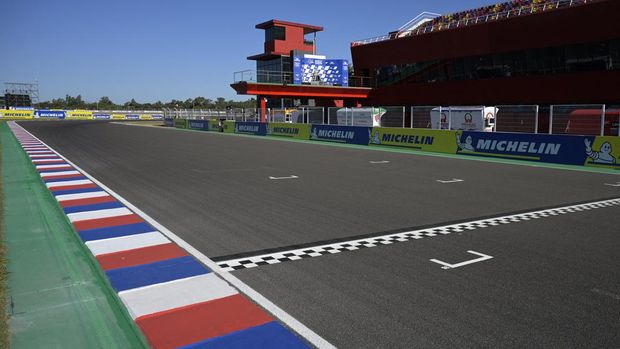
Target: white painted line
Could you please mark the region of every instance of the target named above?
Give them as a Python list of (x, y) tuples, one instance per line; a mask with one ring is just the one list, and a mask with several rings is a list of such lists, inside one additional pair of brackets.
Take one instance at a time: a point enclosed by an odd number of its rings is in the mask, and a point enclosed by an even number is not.
[(46, 150), (50, 150), (46, 147), (23, 147), (24, 150), (29, 151), (33, 151)]
[(86, 242), (87, 246), (95, 256), (146, 247), (165, 244), (170, 242), (164, 235), (155, 231), (146, 233), (132, 235), (107, 239), (95, 240)]
[[(291, 329), (296, 332), (317, 348), (333, 349), (337, 348), (323, 338), (258, 292), (230, 273), (221, 269), (217, 264), (195, 248), (155, 220), (118, 194), (60, 154), (58, 154), (70, 164), (84, 175), (110, 194), (123, 204), (141, 217), (155, 228), (193, 256), (222, 278), (285, 324)], [(23, 130), (16, 122), (15, 125)]]
[(619, 187), (620, 187), (620, 182), (618, 182), (614, 184), (605, 183), (606, 186)]
[(492, 256), (486, 255), (475, 251), (469, 250), (468, 249), (468, 253), (480, 256), (480, 258), (477, 258), (470, 260), (454, 264), (450, 264), (436, 259), (430, 259), (430, 261), (442, 265), (442, 269), (453, 269), (467, 265), (477, 263), (488, 260), (493, 258)]
[(104, 191), (96, 191), (98, 192), (77, 193), (73, 194), (69, 194), (59, 195), (55, 197), (57, 201), (61, 202), (65, 201), (83, 199), (101, 197), (111, 196), (106, 192)]
[(50, 172), (46, 172), (39, 174), (44, 178), (56, 176), (69, 175), (80, 174), (80, 172), (75, 170), (72, 170), (68, 171), (64, 171)]
[(385, 164), (390, 163), (390, 161), (384, 160), (380, 161), (369, 161), (369, 163), (374, 164)]
[(295, 175), (289, 175), (291, 176), (281, 177), (277, 177), (269, 176), (269, 179), (272, 180), (277, 180), (294, 179), (298, 179), (299, 177)]
[(59, 164), (55, 164), (53, 165), (36, 165), (36, 168), (39, 169), (48, 169), (63, 168), (72, 167), (69, 165)]
[(30, 155), (28, 156), (32, 159), (41, 158), (45, 158), (52, 157), (57, 158), (59, 157), (55, 154), (33, 154), (35, 155)]
[(39, 150), (35, 151), (27, 151), (25, 152), (29, 155), (36, 154), (52, 154), (53, 152), (49, 150)]
[(31, 162), (35, 164), (46, 162), (56, 162), (56, 163), (60, 162), (64, 162), (64, 160), (60, 158), (50, 158), (48, 159), (32, 159)]
[(437, 182), (445, 184), (446, 183), (453, 183), (462, 182), (465, 180), (461, 179), (453, 179), (451, 180), (436, 180)]
[(178, 280), (171, 282), (157, 284), (131, 290), (119, 292), (119, 296), (127, 307), (129, 312), (133, 319), (146, 315), (190, 305), (226, 297), (238, 294), (237, 290), (213, 273), (206, 274)]
[(68, 186), (79, 185), (88, 184), (92, 184), (93, 182), (87, 179), (81, 179), (79, 180), (72, 180), (68, 181), (54, 182), (46, 183), (46, 186), (51, 189), (52, 188), (56, 188)]
[(122, 216), (133, 214), (130, 210), (125, 207), (120, 208), (106, 209), (101, 210), (91, 211), (72, 213), (67, 214), (67, 216), (71, 222), (77, 222), (85, 220), (97, 219)]

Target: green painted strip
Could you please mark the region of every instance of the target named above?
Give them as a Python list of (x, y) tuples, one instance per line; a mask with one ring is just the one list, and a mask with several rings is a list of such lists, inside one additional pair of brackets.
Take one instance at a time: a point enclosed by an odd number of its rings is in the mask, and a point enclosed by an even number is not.
[(0, 137), (2, 156), (2, 176), (4, 195), (6, 243), (8, 251), (11, 347), (19, 348), (147, 348), (146, 342), (111, 288), (92, 256), (74, 231), (58, 205), (42, 182), (32, 165), (5, 123), (0, 123)]
[[(372, 145), (368, 146), (360, 145), (305, 140), (281, 137), (261, 136), (218, 132), (208, 132), (210, 133), (223, 134), (231, 136), (247, 137), (258, 138), (275, 141), (294, 142), (305, 143), (317, 145), (352, 148), (386, 152), (411, 154), (412, 155), (441, 157), (472, 161), (490, 162), (514, 165), (575, 171), (599, 173), (620, 175), (620, 171), (614, 169), (578, 166), (538, 162), (532, 162), (525, 160), (516, 160), (501, 158), (474, 156), (465, 156), (454, 154), (441, 153), (431, 152), (414, 149), (407, 149), (402, 147), (382, 146)], [(193, 132), (205, 132), (205, 131), (165, 127), (164, 129)]]

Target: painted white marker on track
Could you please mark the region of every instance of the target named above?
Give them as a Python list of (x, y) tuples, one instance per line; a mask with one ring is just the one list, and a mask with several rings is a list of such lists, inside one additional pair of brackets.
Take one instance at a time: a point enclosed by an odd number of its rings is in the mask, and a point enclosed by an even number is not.
[(480, 256), (481, 257), (470, 260), (454, 264), (450, 264), (436, 259), (430, 259), (430, 261), (442, 265), (442, 269), (453, 269), (467, 265), (484, 261), (488, 260), (493, 258), (494, 257), (488, 255), (477, 252), (476, 251), (468, 250), (468, 253)]
[(269, 176), (269, 179), (272, 180), (277, 180), (294, 179), (298, 179), (299, 177), (295, 175), (291, 175), (289, 176), (281, 177), (277, 177)]
[(619, 187), (620, 187), (620, 182), (618, 182), (614, 184), (606, 183), (605, 184), (606, 186)]
[(391, 161), (383, 160), (381, 161), (369, 161), (369, 163), (374, 164), (385, 164), (390, 162)]
[(451, 180), (435, 180), (438, 182), (443, 184), (450, 183), (454, 183), (461, 182), (465, 181), (462, 179), (458, 179), (454, 178)]

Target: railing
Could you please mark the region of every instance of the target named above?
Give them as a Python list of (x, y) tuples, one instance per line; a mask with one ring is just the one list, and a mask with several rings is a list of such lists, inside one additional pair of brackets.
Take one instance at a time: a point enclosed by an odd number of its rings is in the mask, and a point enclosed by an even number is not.
[[(294, 84), (293, 73), (289, 72), (280, 72), (257, 70), (246, 70), (242, 71), (234, 72), (233, 77), (233, 83), (248, 82), (281, 84), (292, 85)], [(348, 87), (354, 87), (371, 88), (376, 87), (376, 79), (371, 77), (357, 76), (349, 76), (349, 80)], [(319, 83), (317, 84), (308, 84), (306, 85), (321, 86), (339, 86)]]
[(541, 3), (533, 3), (501, 12), (494, 12), (475, 17), (470, 17), (454, 21), (450, 21), (446, 23), (439, 23), (432, 25), (422, 25), (412, 30), (407, 30), (357, 41), (352, 42), (350, 46), (356, 46), (365, 45), (397, 38), (420, 35), (449, 29), (453, 29), (467, 26), (482, 23), (537, 13), (542, 11), (546, 11), (600, 1), (603, 0), (557, 0)]
[[(355, 126), (374, 126), (371, 116), (380, 114), (380, 127), (444, 129), (458, 130), (463, 129), (494, 132), (531, 133), (620, 136), (620, 105), (553, 105), (549, 106), (529, 105), (467, 106), (430, 106), (402, 106), (347, 108), (323, 107), (267, 108), (264, 120), (268, 122), (323, 124)], [(257, 122), (263, 120), (260, 108), (234, 108), (232, 109), (164, 109), (164, 116), (168, 118), (197, 119), (219, 119), (239, 121), (252, 121)], [(469, 125), (462, 111), (467, 108), (472, 115)], [(486, 115), (490, 111), (484, 108), (491, 108), (493, 115)]]

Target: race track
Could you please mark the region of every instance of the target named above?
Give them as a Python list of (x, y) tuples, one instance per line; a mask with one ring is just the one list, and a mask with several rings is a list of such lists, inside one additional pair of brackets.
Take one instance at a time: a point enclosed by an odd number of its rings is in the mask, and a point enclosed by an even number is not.
[[(587, 203), (620, 198), (620, 187), (606, 185), (620, 182), (620, 175), (363, 149), (203, 132), (91, 122), (23, 122), (19, 124), (212, 259), (219, 262), (310, 249), (303, 257), (283, 259), (280, 264), (262, 263), (231, 272), (339, 348), (438, 347), (620, 347), (620, 208), (619, 204), (591, 205)], [(350, 242), (421, 230), (402, 241), (368, 243), (362, 247), (335, 253), (314, 253), (315, 246), (341, 246)], [(453, 265), (479, 257), (470, 250), (493, 258), (445, 270), (431, 258)], [(471, 229), (442, 228), (440, 233), (432, 233), (433, 228), (491, 220)], [(530, 212), (577, 205), (577, 209), (564, 209), (531, 217)], [(511, 216), (503, 222), (492, 225), (494, 217)]]

